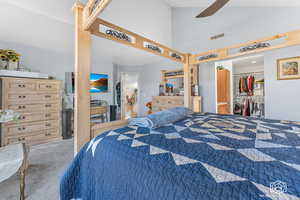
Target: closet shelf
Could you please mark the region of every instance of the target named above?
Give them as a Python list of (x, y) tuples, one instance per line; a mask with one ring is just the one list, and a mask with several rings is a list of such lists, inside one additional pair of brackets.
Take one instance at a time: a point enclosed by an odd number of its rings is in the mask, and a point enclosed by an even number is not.
[(264, 73), (264, 71), (261, 71), (257, 72), (253, 72), (241, 73), (233, 74), (233, 76), (241, 76), (252, 75), (256, 75), (260, 74), (263, 75)]

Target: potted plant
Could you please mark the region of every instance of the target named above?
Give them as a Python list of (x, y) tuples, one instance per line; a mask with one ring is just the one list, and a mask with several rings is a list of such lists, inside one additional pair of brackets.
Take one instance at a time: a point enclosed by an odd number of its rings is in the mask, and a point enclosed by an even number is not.
[(218, 65), (220, 66), (217, 66), (217, 70), (224, 70), (225, 69), (222, 65)]
[(13, 50), (4, 50), (0, 49), (0, 56), (2, 68), (3, 68), (11, 70), (17, 70), (18, 68), (20, 57), (21, 55), (17, 53)]

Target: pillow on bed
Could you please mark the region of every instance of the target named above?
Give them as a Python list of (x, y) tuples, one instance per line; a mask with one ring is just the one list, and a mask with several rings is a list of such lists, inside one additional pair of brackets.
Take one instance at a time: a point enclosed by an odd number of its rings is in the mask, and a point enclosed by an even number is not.
[(168, 108), (169, 111), (174, 112), (185, 117), (189, 115), (193, 114), (192, 110), (189, 109), (184, 107), (177, 107), (169, 109)]
[(190, 109), (182, 107), (177, 107), (171, 109), (165, 110), (152, 114), (149, 115), (145, 117), (133, 118), (129, 119), (129, 126), (135, 126), (144, 127), (152, 129), (153, 128), (157, 128), (180, 120), (193, 113), (192, 112)]

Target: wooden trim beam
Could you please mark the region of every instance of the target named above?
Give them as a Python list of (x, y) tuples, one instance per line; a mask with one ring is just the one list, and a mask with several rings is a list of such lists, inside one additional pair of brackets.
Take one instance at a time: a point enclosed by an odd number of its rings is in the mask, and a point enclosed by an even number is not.
[[(291, 46), (298, 45), (300, 44), (300, 30), (295, 30), (297, 31), (293, 31), (282, 34), (275, 35), (273, 36), (251, 41), (244, 43), (227, 47), (220, 49), (213, 50), (206, 52), (193, 55), (190, 62), (193, 64), (197, 64), (227, 59), (233, 58), (241, 56), (259, 53), (263, 52)], [(283, 39), (283, 42), (279, 44), (272, 45), (269, 47), (256, 49), (251, 51), (242, 52), (234, 53), (231, 54), (230, 52), (235, 50), (239, 51), (240, 48), (249, 46), (264, 42), (273, 42), (279, 39)], [(217, 56), (216, 58), (212, 58), (204, 60), (199, 60), (199, 57), (204, 56), (210, 55), (211, 54), (216, 54)]]
[[(130, 31), (111, 23), (98, 18), (97, 18), (90, 30), (92, 34), (110, 40), (129, 46), (152, 53), (153, 54), (167, 58), (181, 63), (185, 63), (186, 62), (185, 58), (185, 54), (178, 51), (170, 48), (152, 40), (146, 38)], [(125, 33), (126, 35), (130, 37), (131, 41), (123, 40), (116, 37), (112, 36), (101, 30), (105, 30), (106, 29), (110, 29), (115, 30), (121, 33)], [(161, 53), (158, 52), (145, 47), (145, 44), (149, 44), (153, 45), (157, 47), (161, 50)], [(181, 57), (181, 59), (177, 59), (171, 56), (172, 52)]]
[(98, 1), (94, 0), (89, 0), (89, 1), (86, 5), (84, 9), (85, 20), (84, 21), (84, 29), (87, 30), (90, 28), (97, 18), (103, 11), (111, 2), (113, 0), (102, 0)]
[(186, 61), (187, 61), (184, 65), (184, 106), (188, 108), (192, 109), (192, 96), (191, 89), (192, 91), (191, 82), (191, 71), (190, 62), (189, 62), (191, 54), (186, 54)]
[(83, 9), (85, 8), (80, 4), (75, 4), (73, 11), (75, 16), (75, 72), (75, 93), (74, 98), (75, 102), (74, 117), (74, 151), (76, 154), (80, 150), (83, 145), (91, 139), (90, 130), (90, 88), (89, 84), (90, 74), (91, 45), (91, 35), (89, 31), (85, 31), (83, 26), (84, 16)]
[(93, 125), (91, 129), (92, 133), (92, 138), (93, 138), (104, 133), (106, 131), (107, 131), (123, 127), (127, 125), (128, 125), (128, 120), (119, 120), (117, 121), (116, 121), (105, 123)]

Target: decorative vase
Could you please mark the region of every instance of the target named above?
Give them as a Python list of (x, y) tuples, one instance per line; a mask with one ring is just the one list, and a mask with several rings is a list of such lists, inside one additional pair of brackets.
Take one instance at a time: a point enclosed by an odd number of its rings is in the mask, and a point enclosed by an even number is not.
[(0, 60), (0, 70), (5, 69), (7, 68), (8, 62), (6, 61)]
[(14, 62), (10, 61), (8, 63), (8, 70), (17, 70), (18, 68), (18, 62)]

